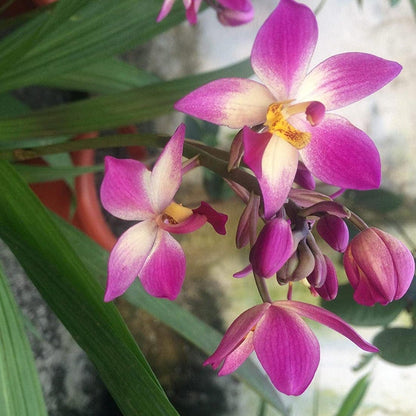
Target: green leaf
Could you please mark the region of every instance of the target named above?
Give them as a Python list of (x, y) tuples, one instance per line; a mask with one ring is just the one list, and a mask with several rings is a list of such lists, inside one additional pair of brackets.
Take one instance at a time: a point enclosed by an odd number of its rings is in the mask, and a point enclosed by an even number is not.
[(404, 366), (416, 364), (416, 328), (406, 328), (394, 327), (392, 328), (387, 328), (378, 333), (373, 340), (373, 344), (378, 347), (380, 351), (379, 353), (380, 357), (387, 361), (397, 365), (402, 365)]
[(343, 194), (348, 206), (357, 206), (357, 207), (373, 211), (379, 214), (386, 214), (399, 208), (403, 202), (403, 196), (388, 190), (382, 189), (374, 189), (376, 190), (361, 191), (349, 190)]
[(326, 309), (336, 314), (346, 321), (353, 325), (360, 326), (371, 326), (386, 325), (394, 320), (404, 308), (407, 303), (403, 300), (397, 300), (385, 306), (377, 304), (371, 307), (358, 304), (353, 299), (353, 288), (348, 284), (339, 286), (338, 294), (335, 300), (327, 302), (328, 301), (321, 301), (321, 305)]
[(50, 78), (86, 67), (107, 58), (133, 48), (182, 21), (184, 17), (183, 6), (177, 4), (167, 18), (157, 24), (155, 22), (161, 3), (153, 0), (85, 0), (60, 0), (55, 7), (41, 13), (0, 42), (0, 63), (3, 62), (0, 73), (0, 90), (4, 91), (28, 85), (38, 84)]
[(173, 110), (173, 104), (188, 92), (209, 81), (228, 76), (239, 76), (243, 77), (251, 75), (252, 70), (248, 59), (239, 63), (219, 70), (165, 82), (161, 82), (124, 92), (95, 97), (73, 103), (61, 105), (38, 111), (18, 117), (6, 118), (0, 118), (0, 140), (13, 140), (25, 138), (67, 135), (122, 126), (149, 120)]
[(102, 379), (125, 416), (147, 415), (151, 416), (170, 415), (178, 415), (173, 408), (114, 305), (103, 302), (103, 288), (91, 275), (52, 220), (50, 215), (8, 162), (0, 162), (0, 237), (6, 242), (17, 258), (34, 284), (50, 307), (94, 363)]
[(366, 374), (356, 382), (345, 398), (340, 408), (336, 414), (336, 416), (353, 416), (360, 405), (365, 395), (370, 383), (369, 374)]
[(42, 416), (47, 414), (31, 348), (25, 333), (23, 320), (9, 287), (5, 276), (0, 266), (0, 407), (2, 416)]
[(77, 90), (95, 93), (108, 94), (123, 91), (157, 82), (159, 78), (152, 74), (120, 60), (115, 58), (109, 58), (100, 61), (80, 70), (65, 74), (54, 78), (43, 80), (41, 85), (62, 89)]
[(104, 165), (86, 166), (76, 166), (78, 167), (70, 166), (53, 167), (43, 166), (34, 166), (17, 164), (15, 167), (17, 171), (28, 183), (36, 183), (53, 181), (63, 179), (69, 180), (85, 173), (96, 172), (100, 172), (104, 170)]
[[(168, 300), (155, 298), (145, 292), (140, 283), (136, 281), (126, 293), (126, 297), (129, 302), (149, 313), (174, 330), (202, 351), (208, 355), (214, 351), (222, 338), (222, 334), (177, 304)], [(56, 216), (55, 221), (90, 272), (105, 284), (107, 272), (108, 253), (94, 242), (72, 226)], [(233, 375), (246, 384), (268, 403), (284, 415), (288, 415), (288, 411), (277, 392), (268, 379), (251, 360), (247, 360)]]

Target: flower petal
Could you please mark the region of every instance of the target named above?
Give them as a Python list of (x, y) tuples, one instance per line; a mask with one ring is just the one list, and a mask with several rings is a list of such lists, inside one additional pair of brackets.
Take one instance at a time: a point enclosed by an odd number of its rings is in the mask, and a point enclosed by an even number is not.
[(175, 1), (176, 0), (164, 0), (164, 2), (158, 16), (157, 17), (156, 22), (160, 22), (162, 20), (168, 15), (172, 8)]
[(254, 331), (250, 331), (246, 337), (237, 348), (236, 348), (225, 358), (224, 363), (218, 374), (220, 376), (228, 375), (237, 369), (248, 357), (252, 353), (254, 349), (253, 340)]
[(152, 170), (151, 177), (151, 183), (152, 199), (156, 212), (161, 213), (172, 201), (182, 181), (182, 156), (185, 133), (185, 125), (181, 124), (177, 129), (174, 134), (166, 145), (155, 164)]
[(223, 25), (228, 26), (236, 26), (244, 24), (249, 22), (253, 19), (254, 15), (254, 9), (250, 1), (251, 0), (218, 0), (218, 3), (224, 7), (218, 7), (217, 11), (217, 15), (218, 19)]
[(207, 222), (207, 218), (205, 216), (193, 213), (190, 217), (183, 221), (177, 224), (172, 224), (168, 222), (158, 222), (159, 227), (171, 233), (178, 234), (184, 234), (192, 232), (197, 230), (203, 226)]
[(293, 311), (273, 305), (266, 312), (264, 317), (255, 329), (254, 336), (254, 349), (261, 364), (275, 387), (280, 391), (289, 395), (301, 395), (311, 382), (319, 363), (320, 355), (319, 344), (316, 337), (304, 321)]
[(365, 133), (354, 126), (346, 118), (331, 114), (327, 114), (322, 122), (314, 128), (304, 121), (303, 128), (309, 130), (312, 134), (311, 142), (300, 151), (303, 161), (308, 169), (321, 180), (331, 185), (352, 189), (365, 190), (378, 188), (381, 180), (381, 167), (379, 153), (374, 143)]
[(207, 221), (207, 222), (211, 224), (214, 229), (218, 234), (225, 235), (226, 231), (225, 225), (228, 219), (228, 216), (224, 214), (218, 212), (207, 203), (202, 200), (199, 207), (193, 210), (194, 214), (204, 215)]
[(245, 148), (244, 161), (254, 173), (258, 180), (262, 193), (264, 205), (264, 214), (266, 219), (271, 218), (281, 207), (285, 201), (292, 186), (297, 169), (298, 161), (298, 150), (283, 139), (269, 133), (258, 134), (246, 127), (243, 130), (244, 150)]
[(113, 215), (124, 220), (142, 220), (150, 218), (154, 215), (154, 210), (152, 204), (150, 188), (150, 180), (151, 172), (147, 169), (145, 165), (138, 161), (130, 159), (118, 159), (108, 156), (105, 159), (105, 174), (101, 185), (100, 194), (100, 198), (104, 208)]
[(185, 269), (186, 265), (184, 253), (179, 243), (166, 231), (159, 229), (151, 251), (148, 256), (142, 268), (139, 273), (139, 277), (145, 290), (152, 296), (174, 300), (178, 295), (181, 289), (185, 276)]
[(273, 305), (277, 305), (285, 308), (297, 313), (302, 316), (316, 321), (338, 332), (348, 338), (363, 350), (370, 352), (377, 352), (378, 349), (363, 339), (345, 322), (335, 314), (317, 306), (296, 301), (278, 301), (273, 303)]
[(370, 54), (352, 52), (354, 53), (344, 53), (333, 56), (324, 61), (317, 66), (307, 75), (298, 92), (297, 99), (301, 101), (317, 100), (323, 103), (328, 111), (343, 107), (362, 99), (380, 89), (396, 77), (400, 72), (402, 68), (397, 62), (386, 60)]
[(226, 332), (215, 352), (204, 362), (204, 365), (211, 365), (215, 370), (226, 357), (229, 354), (238, 346), (257, 323), (260, 320), (264, 313), (271, 305), (270, 303), (262, 303), (264, 304), (257, 305), (247, 310), (236, 318)]
[(266, 119), (267, 107), (274, 101), (274, 97), (266, 87), (259, 83), (251, 80), (238, 78), (226, 78), (211, 82), (193, 91), (180, 100), (175, 105), (175, 109), (190, 115), (219, 125), (223, 125), (233, 128), (241, 128), (245, 125), (251, 126), (263, 123)]
[(308, 7), (290, 0), (281, 0), (276, 8), (260, 29), (254, 43), (251, 56), (251, 63), (256, 74), (275, 96), (277, 101), (294, 98), (299, 85), (304, 78), (317, 41), (318, 31), (316, 19), (313, 13)]
[(104, 301), (108, 302), (123, 294), (133, 282), (138, 275), (151, 251), (154, 244), (157, 233), (157, 227), (154, 221), (147, 220), (139, 223), (133, 226), (123, 233), (115, 245), (110, 254), (108, 265), (108, 278)]

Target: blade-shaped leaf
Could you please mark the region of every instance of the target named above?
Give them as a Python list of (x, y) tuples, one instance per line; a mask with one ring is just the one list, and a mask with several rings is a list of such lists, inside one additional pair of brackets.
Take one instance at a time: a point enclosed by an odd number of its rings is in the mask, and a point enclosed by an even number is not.
[[(208, 355), (213, 352), (222, 338), (222, 334), (177, 304), (168, 300), (155, 298), (146, 293), (138, 281), (130, 287), (125, 296), (132, 304), (146, 311), (170, 327), (190, 342)], [(97, 277), (104, 284), (107, 272), (108, 253), (94, 242), (79, 231), (56, 216), (55, 221), (81, 259), (93, 276)], [(238, 379), (246, 384), (268, 403), (283, 414), (287, 416), (288, 412), (280, 397), (267, 378), (251, 360), (247, 360), (234, 374)]]
[(129, 50), (178, 23), (184, 18), (183, 8), (177, 4), (168, 17), (158, 24), (154, 21), (162, 4), (153, 0), (94, 0), (60, 0), (55, 8), (40, 14), (0, 42), (0, 62), (6, 62), (0, 73), (0, 92), (41, 82), (47, 79), (91, 65), (104, 58)]
[(369, 386), (370, 382), (369, 378), (369, 374), (366, 374), (356, 382), (347, 395), (344, 400), (340, 408), (336, 414), (336, 416), (353, 416), (361, 403)]
[(22, 317), (8, 285), (6, 277), (0, 266), (0, 407), (2, 416), (30, 416), (34, 415), (38, 416), (47, 415), (42, 393), (30, 345), (25, 333)]
[(104, 170), (104, 165), (84, 166), (68, 166), (54, 167), (42, 166), (20, 165), (15, 165), (16, 169), (25, 180), (30, 183), (36, 183), (53, 181), (61, 179), (71, 179), (85, 173), (96, 172), (100, 172)]
[(114, 305), (103, 303), (103, 288), (90, 274), (52, 220), (50, 215), (8, 162), (0, 162), (0, 225), (0, 236), (9, 246), (45, 300), (78, 343), (86, 352), (97, 368), (100, 375), (124, 415), (178, 415), (169, 402), (152, 371), (139, 349)]
[(161, 82), (119, 93), (96, 97), (69, 104), (61, 105), (18, 117), (0, 118), (0, 140), (12, 140), (26, 138), (73, 134), (116, 127), (149, 120), (173, 110), (173, 104), (188, 92), (207, 82), (218, 78), (230, 76), (249, 76), (252, 72), (249, 61), (245, 60), (239, 63), (219, 70), (179, 79), (171, 81)]
[(41, 85), (63, 89), (86, 91), (90, 93), (98, 93), (107, 94), (126, 90), (150, 84), (160, 81), (155, 75), (135, 67), (125, 62), (115, 58), (109, 58), (81, 69), (77, 71), (73, 71), (54, 78), (47, 79), (42, 81)]

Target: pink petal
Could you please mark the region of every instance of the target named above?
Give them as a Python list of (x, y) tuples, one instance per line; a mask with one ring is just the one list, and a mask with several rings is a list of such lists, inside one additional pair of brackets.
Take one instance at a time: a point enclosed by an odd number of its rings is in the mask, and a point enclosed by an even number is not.
[(357, 53), (345, 53), (333, 56), (322, 62), (309, 73), (305, 79), (298, 92), (297, 98), (301, 101), (317, 100), (322, 102), (328, 111), (345, 106), (362, 99), (380, 89), (396, 77), (400, 72), (402, 68), (398, 63), (380, 58), (376, 56), (364, 53)]
[(184, 1), (184, 4), (186, 8), (186, 17), (188, 21), (191, 25), (195, 25), (197, 22), (197, 15), (201, 2), (201, 0), (192, 0), (191, 4), (187, 5), (186, 3), (190, 3)]
[(319, 220), (316, 225), (316, 229), (320, 236), (335, 250), (340, 252), (344, 252), (348, 246), (349, 238), (349, 231), (347, 226), (343, 219), (333, 215), (323, 215)]
[(319, 345), (316, 337), (307, 325), (296, 313), (273, 304), (266, 312), (264, 317), (255, 329), (254, 338), (254, 349), (261, 364), (275, 387), (280, 391), (288, 395), (301, 395), (311, 382), (319, 363), (320, 356)]
[(313, 13), (308, 7), (290, 0), (281, 0), (276, 8), (260, 29), (254, 43), (251, 56), (251, 63), (256, 74), (275, 96), (277, 101), (295, 97), (297, 89), (304, 78), (317, 41), (318, 31), (316, 19)]
[(294, 251), (292, 233), (290, 225), (288, 221), (282, 218), (276, 218), (265, 224), (258, 237), (256, 242), (252, 248), (250, 254), (250, 262), (253, 267), (253, 271), (258, 275), (262, 277), (271, 277), (284, 265)]
[(201, 215), (205, 217), (208, 223), (210, 223), (216, 232), (221, 235), (226, 235), (226, 230), (225, 225), (228, 219), (228, 216), (224, 214), (218, 212), (207, 203), (202, 201), (199, 207), (193, 210), (194, 213)]
[(337, 295), (338, 291), (338, 281), (335, 267), (331, 260), (324, 254), (324, 258), (326, 262), (327, 271), (327, 275), (324, 284), (319, 288), (315, 288), (316, 292), (324, 299), (328, 301), (335, 299)]
[(172, 224), (168, 222), (158, 222), (159, 227), (171, 233), (178, 234), (184, 234), (192, 232), (197, 230), (203, 226), (207, 222), (207, 218), (203, 215), (197, 214), (193, 214), (185, 220), (180, 223), (176, 224)]
[(130, 159), (118, 159), (108, 156), (105, 159), (105, 174), (101, 185), (100, 196), (104, 208), (113, 215), (124, 220), (142, 220), (150, 218), (155, 214), (152, 204), (150, 188), (150, 178), (151, 174), (144, 164), (138, 161)]
[(162, 213), (167, 206), (171, 203), (182, 181), (182, 156), (185, 133), (185, 125), (181, 124), (177, 129), (174, 134), (166, 145), (155, 164), (152, 170), (151, 177), (151, 181), (152, 201), (156, 212)]
[(259, 83), (251, 80), (238, 78), (226, 78), (211, 82), (193, 91), (180, 100), (175, 105), (175, 109), (195, 117), (220, 125), (224, 125), (233, 128), (241, 128), (246, 125), (251, 126), (263, 123), (266, 119), (267, 107), (274, 101), (274, 97), (266, 87)]
[(355, 127), (345, 118), (331, 114), (327, 114), (322, 122), (313, 128), (305, 122), (303, 128), (309, 130), (312, 135), (311, 141), (305, 148), (300, 151), (303, 161), (308, 169), (316, 176), (326, 183), (344, 188), (363, 190), (378, 188), (381, 180), (381, 166), (378, 150), (370, 138), (362, 131)]
[(158, 16), (157, 17), (156, 22), (159, 22), (165, 18), (169, 13), (170, 12), (175, 1), (176, 0), (164, 0), (164, 2)]
[(155, 221), (146, 220), (133, 226), (123, 233), (112, 250), (110, 254), (108, 265), (108, 278), (104, 301), (108, 302), (123, 294), (133, 282), (138, 275), (151, 251), (155, 241), (157, 233), (157, 227)]
[(264, 214), (266, 219), (272, 217), (281, 207), (286, 200), (294, 180), (297, 169), (298, 161), (298, 153), (297, 149), (284, 140), (277, 136), (266, 133), (259, 134), (254, 132), (246, 126), (243, 131), (244, 149), (244, 161), (254, 173), (258, 180), (262, 193), (264, 205)]
[(253, 340), (253, 331), (250, 331), (246, 337), (240, 345), (236, 348), (225, 358), (224, 363), (222, 367), (218, 373), (219, 376), (227, 375), (235, 371), (248, 357), (252, 353), (254, 349)]
[(204, 362), (204, 365), (211, 365), (214, 369), (218, 368), (222, 361), (236, 348), (237, 348), (246, 336), (262, 317), (264, 313), (271, 305), (270, 303), (262, 303), (264, 304), (257, 305), (247, 310), (236, 318), (226, 332), (215, 352)]
[(242, 278), (246, 276), (250, 273), (251, 273), (253, 269), (251, 264), (249, 264), (241, 270), (233, 274), (233, 277), (238, 278)]
[(230, 26), (236, 26), (244, 24), (249, 22), (253, 19), (254, 15), (254, 9), (250, 1), (251, 0), (218, 0), (218, 3), (224, 7), (218, 7), (217, 13), (218, 19), (223, 25)]
[(139, 273), (139, 277), (145, 290), (152, 296), (174, 300), (178, 295), (181, 289), (185, 276), (185, 269), (186, 265), (184, 253), (179, 243), (166, 231), (159, 229), (151, 251), (148, 256), (142, 268)]
[(359, 336), (349, 325), (336, 315), (320, 307), (296, 301), (278, 301), (273, 303), (273, 304), (295, 312), (302, 316), (316, 321), (338, 332), (348, 338), (363, 350), (370, 352), (376, 352), (379, 350)]

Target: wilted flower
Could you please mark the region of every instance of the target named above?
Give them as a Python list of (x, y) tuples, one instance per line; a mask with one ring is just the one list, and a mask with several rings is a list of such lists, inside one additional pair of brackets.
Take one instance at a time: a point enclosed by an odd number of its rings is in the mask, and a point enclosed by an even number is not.
[(202, 202), (199, 208), (193, 210), (172, 201), (182, 181), (182, 153), (186, 126), (181, 125), (167, 144), (151, 171), (142, 163), (131, 159), (118, 159), (111, 157), (105, 158), (105, 174), (101, 188), (101, 200), (105, 209), (113, 215), (124, 220), (140, 221), (122, 234), (111, 252), (108, 265), (108, 281), (104, 300), (109, 301), (123, 294), (138, 275), (146, 291), (153, 296), (174, 299), (179, 294), (185, 275), (185, 255), (179, 244), (169, 233), (187, 233), (197, 230), (208, 221), (218, 233), (225, 234), (226, 215), (218, 213), (206, 203)]
[(406, 292), (412, 281), (415, 269), (415, 264), (413, 256), (404, 244), (389, 234), (376, 228), (367, 228), (352, 239), (344, 254), (344, 265), (347, 276), (354, 290), (354, 298), (358, 303), (369, 306), (379, 303), (385, 305), (394, 300), (400, 299)]
[(369, 137), (343, 117), (326, 112), (346, 106), (371, 94), (395, 78), (401, 70), (401, 65), (366, 53), (344, 53), (330, 57), (307, 73), (307, 69), (317, 41), (318, 32), (316, 18), (308, 7), (290, 0), (281, 0), (278, 6), (259, 30), (252, 49), (251, 63), (255, 73), (263, 83), (241, 78), (229, 78), (213, 81), (192, 92), (176, 103), (175, 108), (190, 115), (218, 124), (240, 129), (246, 126), (255, 126), (257, 130), (267, 132), (259, 134), (247, 127), (243, 130), (245, 155), (244, 160), (258, 178), (263, 194), (265, 218), (271, 218), (286, 200), (297, 170), (299, 153), (307, 169), (324, 182), (344, 188), (369, 189), (378, 187), (380, 182), (380, 163), (378, 151)]
[(252, 307), (240, 315), (229, 327), (215, 352), (205, 361), (204, 365), (211, 365), (215, 370), (223, 363), (218, 375), (226, 375), (236, 370), (254, 350), (261, 364), (275, 387), (280, 391), (289, 395), (300, 395), (309, 385), (314, 375), (320, 360), (320, 350), (317, 338), (306, 324), (301, 317), (312, 319), (325, 325), (337, 331), (347, 337), (365, 351), (372, 352), (378, 352), (377, 348), (363, 340), (348, 324), (332, 313), (319, 307), (296, 301), (279, 301), (271, 303), (265, 303)]

